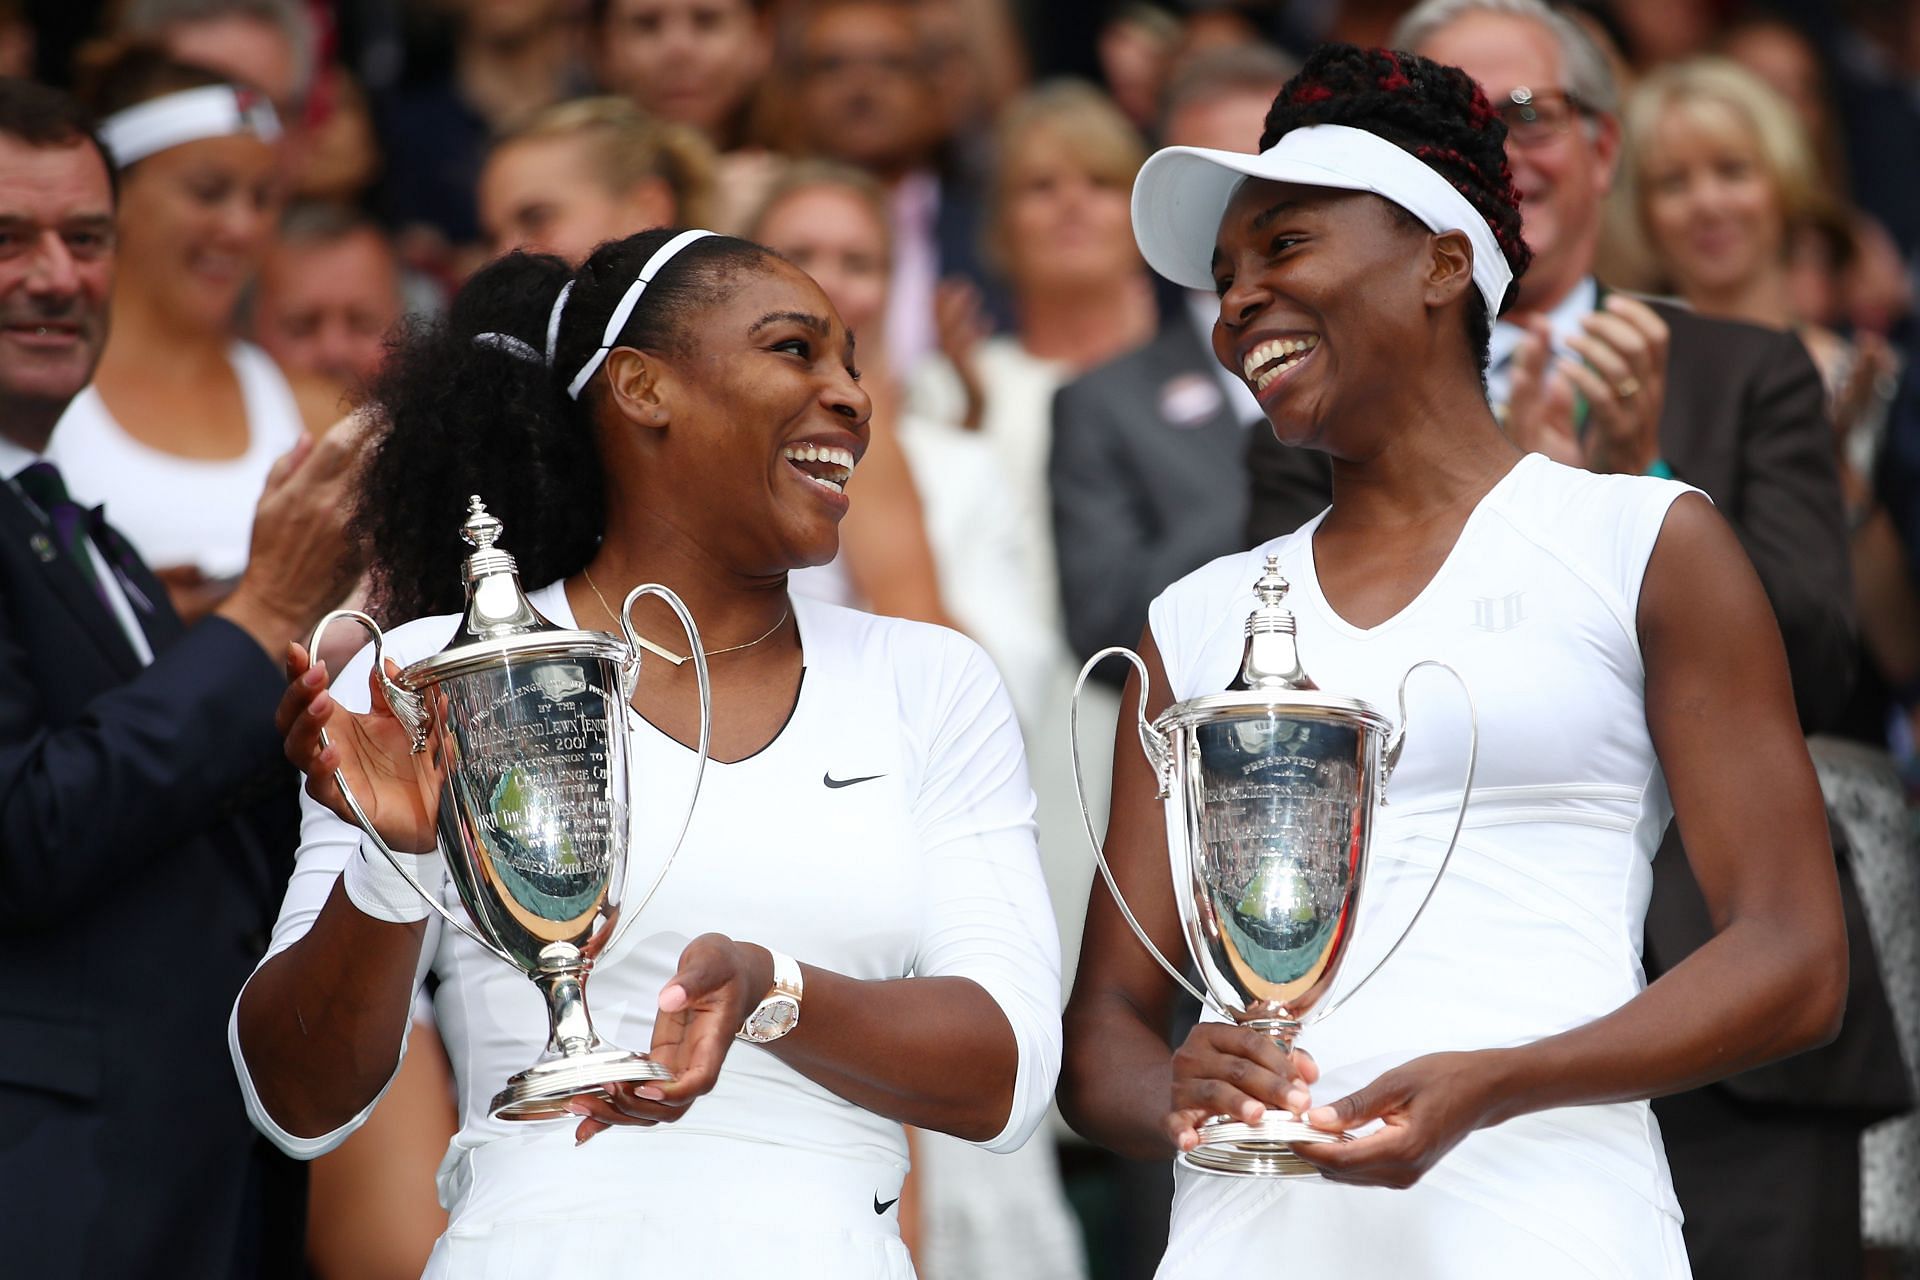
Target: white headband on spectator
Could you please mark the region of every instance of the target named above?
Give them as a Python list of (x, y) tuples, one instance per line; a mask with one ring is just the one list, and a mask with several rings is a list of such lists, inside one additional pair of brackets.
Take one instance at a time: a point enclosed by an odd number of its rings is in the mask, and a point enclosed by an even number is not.
[(1341, 125), (1318, 125), (1291, 130), (1269, 149), (1257, 155), (1193, 147), (1168, 147), (1150, 156), (1138, 175), (1132, 193), (1132, 221), (1142, 254), (1152, 268), (1174, 282), (1193, 289), (1213, 289), (1212, 256), (1222, 216), (1245, 179), (1257, 178), (1305, 186), (1371, 192), (1401, 207), (1434, 232), (1460, 231), (1472, 245), (1473, 281), (1486, 302), (1489, 319), (1498, 316), (1513, 274), (1486, 218), (1437, 171), (1406, 150), (1366, 130)]
[(101, 123), (98, 134), (120, 169), (158, 152), (198, 140), (251, 132), (267, 142), (280, 137), (280, 124), (271, 104), (255, 92), (228, 85), (213, 85), (169, 94), (117, 112)]
[[(648, 286), (661, 269), (679, 252), (696, 241), (717, 234), (711, 231), (695, 229), (682, 232), (668, 241), (647, 260), (610, 317), (597, 350), (576, 375), (566, 390), (570, 398), (577, 400), (583, 388), (605, 360)], [(556, 321), (564, 300), (557, 299), (554, 313)]]

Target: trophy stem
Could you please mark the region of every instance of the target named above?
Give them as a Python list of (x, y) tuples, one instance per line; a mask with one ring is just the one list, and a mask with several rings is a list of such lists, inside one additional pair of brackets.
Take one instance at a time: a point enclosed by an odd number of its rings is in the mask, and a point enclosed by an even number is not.
[(494, 1118), (513, 1121), (574, 1118), (567, 1108), (568, 1101), (579, 1096), (608, 1096), (605, 1086), (618, 1082), (671, 1081), (673, 1073), (644, 1054), (621, 1049), (602, 1041), (594, 1031), (584, 996), (584, 982), (590, 967), (576, 949), (566, 944), (552, 944), (541, 953), (547, 964), (528, 975), (546, 998), (551, 1025), (547, 1051), (536, 1064), (510, 1078), (506, 1088), (494, 1097), (488, 1112)]
[(599, 1047), (600, 1041), (593, 1028), (584, 997), (583, 979), (586, 967), (577, 961), (571, 964), (530, 974), (546, 1001), (550, 1019), (549, 1055), (577, 1055), (590, 1052)]

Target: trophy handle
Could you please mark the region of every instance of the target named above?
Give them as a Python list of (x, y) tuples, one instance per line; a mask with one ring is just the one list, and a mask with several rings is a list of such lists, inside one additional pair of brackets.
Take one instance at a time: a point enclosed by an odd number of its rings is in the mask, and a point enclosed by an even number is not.
[(1319, 1009), (1315, 1021), (1327, 1017), (1358, 993), (1393, 956), (1425, 911), (1447, 870), (1457, 845), (1470, 799), (1477, 760), (1477, 716), (1470, 689), (1464, 679), (1451, 665), (1435, 660), (1422, 660), (1409, 668), (1400, 682), (1398, 696), (1400, 723), (1391, 739), (1382, 768), (1382, 801), (1384, 805), (1384, 786), (1399, 760), (1405, 737), (1407, 721), (1406, 690), (1412, 675), (1423, 667), (1433, 667), (1447, 672), (1459, 683), (1469, 714), (1468, 759), (1461, 797), (1447, 848), (1424, 897), (1403, 931), (1390, 948), (1355, 985)]
[(623, 715), (636, 685), (644, 646), (633, 627), (630, 615), (634, 602), (648, 595), (660, 597), (674, 612), (688, 639), (699, 691), (700, 727), (693, 787), (673, 846), (640, 900), (630, 904), (624, 895), (618, 909), (621, 917), (605, 949), (610, 952), (654, 895), (682, 846), (689, 827), (709, 757), (711, 720), (711, 688), (707, 657), (695, 623), (685, 603), (671, 588), (653, 582), (635, 586), (624, 599), (620, 614), (621, 628), (631, 651), (630, 665), (623, 670)]
[[(373, 667), (391, 710), (413, 738), (412, 753), (419, 754), (426, 749), (429, 719), (424, 701), (418, 694), (400, 687), (385, 672), (384, 634), (371, 617), (357, 610), (343, 609), (330, 612), (321, 619), (310, 636), (308, 654), (316, 652), (323, 634), (334, 621), (348, 618), (358, 623), (373, 636)], [(334, 779), (356, 822), (398, 874), (418, 893), (428, 907), (454, 928), (503, 961), (514, 964), (510, 954), (449, 911), (442, 902), (417, 879), (374, 827), (348, 784), (342, 770), (334, 770)], [(329, 744), (324, 729), (318, 734), (322, 751)]]
[(1078, 743), (1077, 717), (1082, 691), (1094, 667), (1106, 658), (1117, 655), (1128, 659), (1140, 677), (1140, 690), (1136, 710), (1137, 728), (1142, 747), (1155, 771), (1159, 783), (1158, 798), (1168, 797), (1172, 776), (1172, 754), (1162, 734), (1145, 718), (1150, 678), (1144, 662), (1137, 653), (1121, 645), (1103, 649), (1088, 659), (1081, 669), (1071, 697), (1069, 733), (1072, 777), (1084, 830), (1106, 884), (1125, 921), (1140, 942), (1165, 971), (1184, 990), (1208, 1008), (1226, 1017), (1231, 1015), (1169, 962), (1140, 924), (1121, 893), (1096, 834), (1086, 802)]

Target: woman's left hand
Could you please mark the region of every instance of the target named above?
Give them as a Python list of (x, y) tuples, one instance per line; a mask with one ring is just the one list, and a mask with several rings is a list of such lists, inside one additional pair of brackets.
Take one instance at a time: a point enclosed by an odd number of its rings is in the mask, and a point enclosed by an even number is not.
[(1423, 1056), (1386, 1073), (1367, 1086), (1332, 1103), (1312, 1109), (1302, 1118), (1317, 1128), (1343, 1131), (1377, 1119), (1385, 1123), (1379, 1130), (1346, 1143), (1296, 1144), (1292, 1149), (1334, 1182), (1404, 1189), (1411, 1186), (1469, 1133), (1487, 1123), (1497, 1097), (1487, 1052), (1452, 1052)]
[(736, 1035), (748, 1015), (773, 987), (773, 960), (766, 948), (713, 933), (694, 939), (681, 954), (676, 972), (661, 991), (649, 1055), (674, 1074), (672, 1081), (609, 1085), (609, 1097), (587, 1096), (571, 1100), (568, 1108), (583, 1117), (575, 1132), (577, 1144), (614, 1125), (648, 1125), (678, 1121), (693, 1101), (713, 1088)]

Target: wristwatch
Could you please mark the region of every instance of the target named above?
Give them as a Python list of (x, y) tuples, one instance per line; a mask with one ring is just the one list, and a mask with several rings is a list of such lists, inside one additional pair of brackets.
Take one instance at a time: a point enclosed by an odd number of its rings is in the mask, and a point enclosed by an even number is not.
[(803, 990), (802, 972), (797, 962), (791, 956), (769, 949), (773, 962), (773, 985), (770, 991), (747, 1017), (735, 1037), (748, 1043), (765, 1044), (791, 1033), (798, 1026)]

